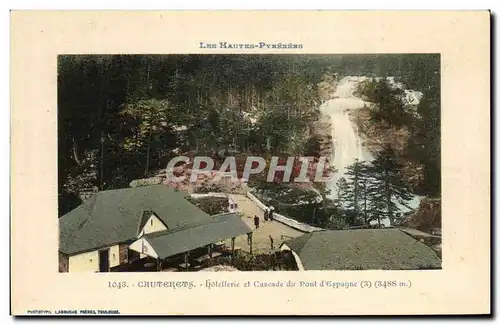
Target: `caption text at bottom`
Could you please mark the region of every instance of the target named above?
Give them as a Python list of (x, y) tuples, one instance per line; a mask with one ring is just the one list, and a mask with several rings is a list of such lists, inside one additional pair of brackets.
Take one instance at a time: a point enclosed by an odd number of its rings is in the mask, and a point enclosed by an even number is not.
[(122, 281), (108, 281), (108, 288), (113, 289), (139, 288), (150, 289), (157, 288), (176, 289), (189, 289), (200, 288), (213, 289), (236, 288), (321, 288), (344, 289), (382, 289), (401, 288), (408, 289), (412, 287), (411, 280), (372, 280), (350, 281), (334, 281), (324, 280), (302, 281), (268, 281), (252, 280), (242, 281), (212, 280), (208, 279), (202, 282), (188, 281), (138, 281), (134, 282)]

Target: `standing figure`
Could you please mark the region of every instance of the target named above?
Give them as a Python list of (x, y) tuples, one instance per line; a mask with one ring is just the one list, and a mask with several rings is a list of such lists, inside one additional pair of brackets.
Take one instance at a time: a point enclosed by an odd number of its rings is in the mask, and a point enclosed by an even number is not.
[(264, 214), (264, 221), (267, 221), (269, 218), (269, 209), (266, 208)]
[(271, 236), (270, 234), (269, 236), (270, 242), (271, 250), (274, 250), (274, 241), (272, 237)]
[(258, 228), (259, 230), (259, 225), (260, 221), (259, 217), (256, 215), (254, 217), (254, 224), (257, 230)]
[(272, 221), (273, 221), (274, 217), (274, 207), (271, 207), (269, 213), (269, 220)]

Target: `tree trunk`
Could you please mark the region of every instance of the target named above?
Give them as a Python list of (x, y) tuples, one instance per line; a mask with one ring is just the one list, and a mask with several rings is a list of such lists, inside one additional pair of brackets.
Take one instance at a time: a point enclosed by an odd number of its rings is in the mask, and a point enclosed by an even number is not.
[[(149, 170), (150, 160), (151, 141), (152, 131), (152, 127), (153, 119), (150, 111), (149, 118), (149, 127), (148, 138), (146, 156), (146, 161), (145, 165), (144, 176), (146, 176)], [(147, 79), (146, 78), (147, 86), (147, 93), (149, 94), (151, 89), (150, 84), (150, 62), (148, 62)]]
[[(104, 186), (104, 170), (105, 166), (104, 161), (104, 120), (108, 107), (108, 103), (107, 99), (104, 104), (104, 100), (103, 95), (103, 91), (106, 87), (107, 81), (106, 83), (106, 78), (104, 74), (104, 61), (102, 59), (100, 69), (100, 78), (102, 79), (100, 92), (99, 95), (99, 99), (102, 104), (99, 106), (98, 119), (98, 123), (100, 134), (99, 133), (100, 141), (100, 147), (99, 170), (99, 190), (102, 190)], [(103, 110), (103, 105), (105, 107)]]
[(73, 149), (73, 157), (78, 166), (82, 165), (81, 164), (81, 162), (78, 156), (77, 144), (75, 140), (74, 135), (72, 138), (73, 146), (72, 151)]
[(104, 182), (103, 180), (104, 176), (104, 142), (103, 131), (101, 128), (100, 137), (100, 151), (99, 176), (99, 190), (103, 190), (103, 186)]
[(150, 160), (151, 141), (151, 133), (152, 135), (151, 124), (150, 127), (148, 138), (147, 149), (146, 156), (146, 160), (145, 167), (144, 176), (147, 176), (149, 170)]
[(353, 183), (354, 187), (353, 192), (354, 190), (353, 196), (353, 200), (355, 216), (357, 218), (359, 218), (359, 171), (358, 162), (356, 159), (354, 166), (353, 173), (354, 171), (354, 178)]
[(389, 170), (385, 169), (385, 192), (387, 208), (387, 214), (390, 224), (390, 226), (393, 226), (394, 222), (393, 217), (391, 205), (391, 196), (389, 178), (388, 171)]
[(367, 215), (367, 195), (366, 190), (367, 192), (366, 185), (366, 179), (364, 183), (363, 183), (364, 201), (364, 218), (365, 224), (368, 224)]

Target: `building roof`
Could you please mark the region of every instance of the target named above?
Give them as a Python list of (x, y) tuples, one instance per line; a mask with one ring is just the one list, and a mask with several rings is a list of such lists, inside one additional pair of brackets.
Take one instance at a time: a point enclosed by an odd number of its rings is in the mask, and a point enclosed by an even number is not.
[(164, 231), (148, 234), (145, 236), (147, 240), (151, 245), (160, 259), (186, 252), (223, 240), (252, 232), (252, 230), (241, 218), (238, 214), (232, 213), (227, 213), (214, 216), (211, 222), (187, 227), (173, 231)]
[(167, 225), (169, 229), (173, 231), (195, 224), (211, 222), (213, 218), (185, 199), (186, 194), (163, 185), (148, 186), (111, 190), (99, 192), (90, 198), (78, 207), (59, 218), (60, 235), (59, 240), (59, 250), (63, 253), (70, 255), (132, 240), (136, 238), (141, 229), (141, 224), (145, 222), (144, 213), (151, 211)]
[(298, 255), (305, 270), (350, 270), (373, 269), (420, 269), (441, 268), (441, 262), (436, 253), (429, 247), (397, 229), (368, 229), (346, 230), (328, 230), (314, 232), (283, 242)]

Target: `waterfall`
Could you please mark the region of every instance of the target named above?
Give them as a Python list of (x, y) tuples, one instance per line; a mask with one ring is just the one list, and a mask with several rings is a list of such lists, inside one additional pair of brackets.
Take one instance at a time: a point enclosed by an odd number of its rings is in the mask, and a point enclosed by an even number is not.
[(322, 104), (321, 109), (323, 113), (331, 117), (332, 127), (332, 144), (334, 148), (334, 153), (332, 159), (332, 164), (337, 170), (332, 176), (332, 178), (328, 185), (333, 199), (337, 196), (336, 186), (337, 180), (344, 176), (347, 167), (355, 162), (356, 159), (360, 161), (369, 161), (373, 159), (372, 155), (364, 146), (361, 138), (354, 123), (351, 122), (349, 115), (350, 111), (359, 109), (363, 107), (365, 103), (363, 100), (352, 95), (356, 88), (357, 83), (362, 80), (358, 77), (345, 77), (339, 83), (333, 96), (333, 98)]
[[(330, 197), (333, 199), (337, 197), (337, 181), (346, 174), (346, 168), (357, 160), (361, 162), (373, 160), (373, 156), (364, 145), (356, 126), (350, 119), (349, 113), (364, 107), (365, 101), (353, 94), (359, 82), (368, 79), (368, 77), (348, 76), (340, 80), (335, 91), (330, 99), (323, 103), (320, 108), (323, 113), (331, 117), (332, 127), (332, 143), (334, 151), (331, 161), (333, 166), (337, 171), (333, 174), (328, 186), (331, 191)], [(411, 209), (418, 207), (421, 197), (415, 196), (408, 204)], [(417, 105), (421, 95), (414, 96), (415, 91), (406, 91), (407, 95), (411, 95), (417, 99), (410, 102)], [(397, 206), (404, 212), (410, 211), (396, 202)], [(383, 221), (387, 226), (387, 220)]]

